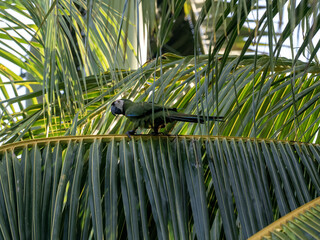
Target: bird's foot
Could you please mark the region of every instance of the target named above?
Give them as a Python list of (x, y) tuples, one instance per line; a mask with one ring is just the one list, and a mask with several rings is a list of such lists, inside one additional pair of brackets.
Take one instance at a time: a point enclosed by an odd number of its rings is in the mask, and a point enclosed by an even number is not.
[(126, 132), (126, 134), (129, 138), (130, 140), (131, 138), (131, 136), (135, 135), (136, 131), (134, 130), (130, 130)]

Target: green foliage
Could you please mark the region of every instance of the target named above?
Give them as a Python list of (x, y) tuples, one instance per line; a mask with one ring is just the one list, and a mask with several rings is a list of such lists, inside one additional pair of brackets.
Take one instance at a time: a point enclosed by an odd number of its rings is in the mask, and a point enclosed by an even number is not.
[[(2, 2), (2, 18), (10, 23), (14, 23), (17, 27), (2, 28), (2, 39), (10, 39), (27, 53), (27, 58), (14, 49), (14, 53), (3, 50), (1, 56), (24, 69), (28, 74), (27, 82), (4, 66), (0, 67), (0, 73), (9, 78), (10, 82), (1, 82), (0, 89), (5, 98), (0, 103), (2, 111), (0, 136), (2, 144), (22, 140), (69, 134), (68, 128), (72, 125), (76, 135), (122, 133), (130, 128), (127, 122), (115, 120), (109, 112), (109, 104), (118, 97), (125, 97), (137, 101), (154, 101), (155, 103), (178, 108), (187, 113), (195, 113), (203, 115), (221, 115), (226, 117), (227, 121), (219, 126), (209, 123), (204, 126), (185, 124), (169, 125), (166, 131), (175, 134), (196, 134), (271, 138), (310, 142), (319, 142), (318, 125), (319, 125), (318, 76), (320, 69), (315, 60), (319, 46), (313, 46), (312, 41), (319, 28), (319, 23), (316, 19), (317, 13), (303, 0), (296, 6), (288, 4), (292, 16), (272, 49), (274, 31), (265, 31), (272, 18), (282, 9), (285, 2), (268, 4), (266, 13), (257, 21), (257, 31), (249, 31), (238, 35), (248, 17), (249, 7), (259, 8), (250, 1), (234, 1), (228, 3), (206, 1), (195, 25), (195, 34), (197, 35), (203, 22), (213, 17), (216, 23), (211, 40), (208, 55), (182, 57), (168, 53), (142, 65), (136, 70), (120, 70), (121, 62), (113, 55), (117, 52), (124, 58), (125, 51), (134, 50), (126, 39), (128, 19), (124, 15), (112, 10), (112, 6), (102, 1), (99, 6), (97, 1), (91, 7), (83, 2), (56, 1), (51, 4), (42, 2), (22, 1), (15, 4)], [(183, 1), (171, 2), (164, 1), (161, 6), (161, 20), (157, 29), (149, 14), (154, 13), (154, 6), (147, 1), (141, 1), (144, 6), (143, 19), (155, 29), (159, 49), (164, 43), (169, 30), (182, 9)], [(292, 38), (292, 30), (300, 26), (305, 20), (314, 24), (304, 28), (308, 38), (304, 40), (292, 60), (278, 57), (284, 41)], [(252, 43), (259, 43), (264, 36), (269, 36), (269, 55), (261, 55), (257, 50), (254, 56), (249, 54)], [(244, 45), (238, 58), (229, 54), (240, 41)], [(34, 22), (26, 24), (15, 17), (8, 9), (13, 10)], [(23, 28), (33, 38), (28, 42), (17, 30)], [(18, 85), (28, 88), (29, 92), (20, 96), (17, 91)], [(298, 60), (306, 51), (310, 51), (310, 57), (305, 63)], [(12, 87), (15, 97), (9, 97), (7, 85)], [(23, 107), (24, 101), (33, 102), (29, 107)], [(113, 31), (104, 31), (109, 25), (113, 26)], [(31, 50), (21, 43), (29, 43)], [(225, 54), (217, 55), (223, 48)], [(249, 37), (243, 42), (243, 34)], [(31, 87), (38, 84), (38, 89)], [(19, 53), (22, 59), (16, 58)], [(74, 118), (76, 112), (78, 117)]]
[[(140, 8), (135, 0), (120, 11), (107, 1), (66, 1), (13, 0), (0, 2), (0, 22), (6, 21), (0, 28), (0, 56), (23, 70), (25, 76), (19, 75), (0, 63), (0, 141), (1, 145), (0, 180), (0, 234), (3, 239), (53, 238), (82, 239), (94, 238), (165, 239), (244, 239), (301, 205), (320, 195), (319, 149), (320, 99), (318, 51), (320, 47), (317, 35), (320, 28), (319, 0), (285, 1), (255, 1), (249, 0), (219, 1), (205, 0), (197, 16), (194, 1), (162, 1), (160, 13), (152, 1), (142, 0)], [(115, 118), (110, 112), (110, 105), (116, 98), (128, 98), (135, 101), (147, 101), (174, 107), (185, 113), (225, 116), (226, 122), (217, 124), (210, 122), (202, 125), (187, 123), (169, 124), (165, 131), (178, 136), (168, 137), (136, 137), (130, 142), (121, 134), (132, 128), (124, 118)], [(194, 55), (181, 57), (172, 53), (162, 54), (162, 50), (172, 34), (171, 30), (184, 9), (194, 34)], [(144, 63), (139, 62), (142, 46), (137, 38), (128, 38), (131, 26), (136, 26), (136, 33), (148, 33), (146, 45), (154, 40), (157, 57)], [(277, 15), (288, 20), (279, 32), (275, 27), (274, 20)], [(290, 54), (280, 58), (281, 50), (287, 47)], [(301, 31), (303, 38), (296, 41), (296, 30)], [(28, 90), (24, 95), (19, 94), (21, 87)], [(251, 17), (261, 11), (265, 12), (258, 17)], [(138, 67), (131, 62), (133, 55)], [(262, 52), (260, 46), (267, 46)]]
[(204, 137), (153, 137), (149, 136), (137, 137), (130, 141), (122, 135), (99, 137), (64, 137), (9, 145), (0, 149), (2, 160), (0, 164), (0, 205), (1, 237), (7, 239), (31, 238), (76, 239), (84, 238), (109, 239), (127, 238), (132, 239), (150, 239), (155, 236), (161, 239), (189, 239), (195, 237), (199, 239), (232, 239), (247, 238), (279, 217), (283, 216), (320, 194), (320, 176), (318, 171), (320, 164), (318, 145), (292, 143), (259, 139)]
[[(69, 110), (67, 105), (51, 104), (52, 121), (50, 125), (49, 137), (63, 135), (72, 124), (72, 118), (78, 120), (74, 125), (78, 127), (77, 134), (108, 134), (123, 133), (131, 128), (124, 118), (116, 119), (110, 112), (110, 103), (118, 98), (129, 98), (135, 101), (147, 101), (172, 107), (177, 107), (179, 111), (207, 116), (217, 115), (226, 117), (226, 122), (218, 125), (209, 122), (205, 125), (191, 124), (183, 124), (169, 125), (166, 131), (175, 134), (183, 135), (196, 134), (270, 138), (309, 142), (319, 142), (318, 127), (320, 121), (319, 96), (319, 76), (320, 68), (315, 64), (309, 64), (298, 61), (294, 68), (295, 82), (292, 87), (292, 69), (290, 61), (284, 58), (279, 59), (275, 67), (277, 73), (254, 71), (255, 67), (261, 70), (269, 66), (269, 57), (262, 55), (256, 63), (254, 57), (248, 57), (237, 65), (239, 58), (235, 58), (227, 62), (225, 69), (218, 78), (215, 74), (216, 70), (222, 65), (219, 61), (214, 68), (209, 68), (208, 57), (204, 56), (195, 58), (191, 57), (185, 58), (170, 54), (166, 54), (161, 60), (149, 62), (140, 69), (129, 73), (117, 72), (123, 76), (123, 80), (119, 81), (112, 80), (112, 73), (104, 74), (99, 77), (100, 86), (99, 88), (95, 77), (86, 78), (86, 88), (87, 94), (83, 95), (86, 111), (82, 112), (78, 109), (79, 117), (75, 118), (73, 114), (77, 109)], [(0, 132), (4, 142), (10, 142), (23, 139), (43, 137), (46, 130), (46, 117), (47, 107), (42, 104), (34, 105), (14, 115), (21, 120), (12, 123)], [(42, 94), (41, 89), (39, 91), (3, 101), (10, 106), (19, 102), (23, 99), (32, 99)], [(62, 82), (59, 86), (60, 91), (65, 90), (65, 86)], [(8, 121), (9, 117), (2, 118)]]
[(268, 238), (274, 239), (277, 238), (287, 238), (291, 239), (297, 237), (301, 239), (310, 239), (317, 238), (320, 232), (319, 228), (314, 222), (316, 222), (319, 215), (319, 211), (320, 209), (319, 204), (320, 198), (315, 198), (317, 199), (313, 200), (292, 212), (284, 217), (283, 217), (248, 239), (249, 240)]

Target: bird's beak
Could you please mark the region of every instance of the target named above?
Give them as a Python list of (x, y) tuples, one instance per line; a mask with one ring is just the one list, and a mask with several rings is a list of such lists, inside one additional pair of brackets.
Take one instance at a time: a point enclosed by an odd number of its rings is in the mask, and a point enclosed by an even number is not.
[(121, 110), (113, 105), (111, 107), (111, 113), (115, 116), (118, 114), (122, 114)]

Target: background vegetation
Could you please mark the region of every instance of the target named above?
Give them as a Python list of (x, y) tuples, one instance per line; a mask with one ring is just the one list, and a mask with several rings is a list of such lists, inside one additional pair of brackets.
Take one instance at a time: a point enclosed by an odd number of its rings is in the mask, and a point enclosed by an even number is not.
[[(315, 0), (287, 1), (254, 1), (250, 0), (216, 1), (113, 1), (47, 1), (25, 0), (21, 1), (0, 1), (0, 56), (7, 61), (0, 65), (1, 124), (0, 131), (2, 161), (0, 171), (0, 232), (4, 238), (103, 238), (166, 238), (229, 239), (246, 238), (297, 207), (319, 196), (319, 130), (320, 112), (319, 95), (320, 90), (318, 52), (320, 44), (318, 31), (320, 27), (319, 2)], [(181, 137), (138, 137), (131, 141), (121, 134), (131, 128), (125, 118), (116, 118), (109, 112), (111, 102), (119, 98), (129, 98), (135, 101), (148, 101), (177, 108), (181, 111), (195, 114), (224, 116), (226, 121), (222, 123), (190, 124), (180, 123), (168, 125), (165, 131)], [(20, 75), (8, 67), (10, 62), (23, 70)]]

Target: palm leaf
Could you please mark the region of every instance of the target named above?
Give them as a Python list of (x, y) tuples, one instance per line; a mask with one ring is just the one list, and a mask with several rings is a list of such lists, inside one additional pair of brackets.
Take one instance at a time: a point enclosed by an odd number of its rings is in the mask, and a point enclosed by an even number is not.
[[(319, 68), (317, 54), (320, 44), (315, 42), (319, 28), (318, 1), (268, 1), (265, 7), (258, 1), (205, 1), (198, 19), (194, 22), (194, 56), (183, 57), (169, 53), (162, 55), (162, 48), (167, 42), (176, 21), (186, 1), (163, 1), (158, 26), (154, 20), (156, 6), (149, 1), (141, 1), (141, 5), (116, 7), (104, 1), (21, 1), (0, 2), (0, 18), (7, 22), (0, 30), (0, 56), (27, 71), (27, 80), (0, 64), (0, 73), (6, 78), (0, 79), (1, 105), (0, 149), (2, 160), (0, 164), (0, 231), (2, 238), (96, 238), (178, 238), (237, 239), (247, 238), (279, 218), (319, 196), (319, 124)], [(168, 125), (164, 131), (185, 136), (152, 138), (147, 136), (138, 137), (128, 143), (123, 135), (70, 137), (61, 135), (120, 134), (132, 128), (126, 119), (113, 118), (109, 110), (110, 103), (120, 97), (177, 107), (179, 111), (207, 116), (217, 115), (226, 117), (225, 123), (185, 124)], [(144, 64), (132, 65), (131, 60), (140, 60), (139, 49), (143, 47), (136, 36), (130, 36), (130, 28), (136, 23), (138, 34), (147, 29), (155, 33), (157, 58)], [(201, 32), (205, 24), (208, 30), (208, 55), (199, 55)], [(275, 16), (285, 17), (283, 9), (288, 9), (289, 18), (279, 33), (275, 30), (273, 24)], [(295, 29), (300, 29), (305, 37), (299, 46), (294, 45)], [(261, 17), (253, 20), (248, 16), (259, 9), (267, 9)], [(291, 55), (279, 56), (288, 40)], [(27, 88), (29, 92), (19, 95), (17, 85)], [(141, 13), (144, 25), (131, 21), (130, 15), (140, 20)], [(261, 54), (260, 46), (267, 46), (266, 55)], [(234, 56), (230, 53), (241, 48), (241, 52)], [(24, 101), (33, 102), (31, 106), (24, 107)], [(209, 19), (213, 19), (214, 26), (206, 25)], [(13, 89), (13, 96), (9, 95), (8, 85)], [(28, 35), (20, 33), (22, 28)], [(233, 137), (212, 137), (216, 135)], [(33, 88), (35, 83), (40, 89)]]
[[(262, 55), (256, 65), (254, 57), (245, 59), (237, 68), (238, 58), (231, 59), (218, 79), (215, 79), (211, 72), (208, 78), (207, 74), (210, 70), (207, 57), (198, 58), (196, 68), (193, 57), (182, 58), (168, 53), (162, 60), (162, 65), (154, 69), (155, 60), (147, 64), (141, 70), (133, 71), (118, 83), (112, 80), (112, 74), (105, 74), (101, 77), (107, 82), (102, 85), (97, 84), (94, 76), (86, 78), (87, 92), (85, 99), (87, 111), (78, 116), (77, 132), (83, 134), (97, 133), (102, 134), (109, 133), (124, 132), (131, 128), (128, 123), (116, 121), (108, 111), (108, 107), (113, 100), (121, 96), (130, 98), (135, 95), (134, 101), (155, 101), (159, 104), (176, 107), (182, 112), (205, 115), (217, 115), (224, 116), (227, 120), (224, 124), (218, 125), (207, 124), (205, 126), (178, 124), (172, 129), (172, 125), (168, 126), (167, 131), (172, 131), (173, 134), (214, 134), (273, 138), (293, 140), (318, 141), (318, 133), (317, 123), (319, 122), (318, 79), (317, 73), (319, 72), (317, 65), (300, 62), (293, 68), (296, 72), (293, 86), (290, 73), (293, 69), (289, 60), (281, 58), (275, 66), (278, 72), (266, 75), (254, 71), (254, 65), (262, 69), (269, 63), (269, 58)], [(46, 118), (43, 117), (43, 113), (48, 111), (47, 106), (35, 105), (14, 115), (22, 120), (13, 123), (10, 127), (10, 135), (6, 127), (0, 132), (4, 142), (30, 138), (29, 132), (22, 130), (31, 128), (34, 137), (41, 137), (46, 131)], [(69, 114), (60, 115), (68, 107), (57, 102), (50, 105), (56, 110), (51, 113), (60, 113), (51, 119), (50, 136), (61, 135), (71, 124), (73, 116)], [(20, 96), (23, 100), (36, 98), (41, 95), (41, 91)], [(3, 101), (10, 106), (20, 101), (19, 97)], [(102, 93), (96, 89), (101, 87), (106, 90)], [(61, 82), (59, 89), (65, 89), (65, 85)], [(301, 123), (298, 127), (295, 123), (295, 118)], [(219, 89), (220, 94), (216, 95), (215, 88)], [(254, 103), (256, 114), (251, 110)], [(193, 75), (192, 71), (198, 71), (197, 75)], [(193, 87), (197, 84), (198, 91)], [(291, 95), (293, 90), (296, 96)], [(121, 89), (118, 93), (114, 91)], [(305, 73), (307, 68), (309, 73)], [(195, 78), (200, 78), (198, 82)]]
[[(64, 234), (77, 239), (81, 234), (117, 238), (125, 237), (131, 239), (143, 236), (150, 239), (155, 233), (159, 238), (184, 237), (211, 238), (215, 236), (229, 239), (248, 238), (277, 219), (287, 214), (320, 195), (319, 160), (319, 145), (261, 139), (186, 136), (176, 137), (136, 137), (128, 142), (125, 136), (111, 136), (63, 137), (29, 141), (2, 146), (0, 150), (2, 157), (0, 171), (1, 235), (12, 237), (48, 237), (61, 238)], [(35, 219), (27, 223), (22, 220), (28, 218)]]
[(317, 217), (319, 220), (319, 202), (320, 198), (317, 198), (312, 201), (302, 206), (283, 217), (279, 219), (264, 229), (260, 231), (256, 234), (249, 238), (249, 240), (257, 239), (261, 239), (267, 237), (275, 238), (279, 237), (288, 238), (295, 238), (297, 237), (303, 239), (315, 238), (316, 239), (319, 235), (319, 226), (317, 222)]

